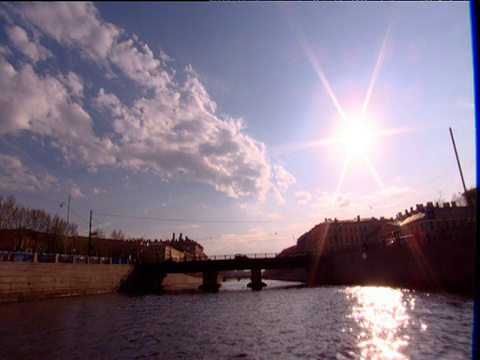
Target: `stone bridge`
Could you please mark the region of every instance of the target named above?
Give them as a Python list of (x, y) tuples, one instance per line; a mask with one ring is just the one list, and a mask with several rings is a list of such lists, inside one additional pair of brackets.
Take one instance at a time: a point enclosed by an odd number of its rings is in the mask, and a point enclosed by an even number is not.
[(266, 269), (285, 269), (304, 268), (308, 269), (311, 257), (309, 253), (295, 253), (291, 254), (279, 254), (225, 255), (190, 259), (178, 262), (169, 260), (164, 262), (152, 263), (145, 263), (137, 264), (138, 269), (145, 275), (152, 277), (156, 274), (181, 273), (203, 273), (203, 282), (199, 289), (206, 291), (213, 292), (218, 291), (219, 286), (219, 272), (231, 270), (251, 270), (251, 281), (248, 285), (252, 290), (257, 291), (262, 289), (266, 284), (262, 282), (261, 275), (261, 270)]

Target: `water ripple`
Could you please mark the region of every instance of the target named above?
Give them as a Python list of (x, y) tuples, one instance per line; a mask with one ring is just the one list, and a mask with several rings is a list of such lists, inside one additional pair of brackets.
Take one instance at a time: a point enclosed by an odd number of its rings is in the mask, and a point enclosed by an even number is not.
[(227, 284), (218, 294), (171, 294), (132, 297), (119, 294), (44, 300), (0, 305), (0, 340), (0, 359), (41, 359), (45, 358), (94, 359), (260, 359), (384, 359), (408, 359), (438, 358), (459, 359), (470, 358), (473, 317), (473, 301), (449, 295), (433, 294), (386, 288), (363, 287), (276, 288), (271, 284), (259, 293), (246, 290), (246, 281)]

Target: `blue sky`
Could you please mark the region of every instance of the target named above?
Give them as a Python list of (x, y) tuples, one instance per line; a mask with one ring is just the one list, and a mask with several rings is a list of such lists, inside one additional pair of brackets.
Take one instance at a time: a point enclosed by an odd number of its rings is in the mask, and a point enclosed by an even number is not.
[(452, 126), (467, 186), (475, 186), (475, 132), (469, 3), (394, 2), (180, 3), (1, 3), (0, 13), (0, 195), (15, 195), (19, 204), (66, 216), (66, 208), (59, 205), (71, 196), (71, 220), (77, 224), (82, 235), (88, 231), (89, 210), (93, 210), (93, 225), (108, 234), (119, 229), (129, 236), (163, 239), (179, 232), (201, 243), (208, 255), (280, 251), (325, 218), (390, 217), (416, 204), (441, 199), (447, 201), (463, 190), (448, 129)]

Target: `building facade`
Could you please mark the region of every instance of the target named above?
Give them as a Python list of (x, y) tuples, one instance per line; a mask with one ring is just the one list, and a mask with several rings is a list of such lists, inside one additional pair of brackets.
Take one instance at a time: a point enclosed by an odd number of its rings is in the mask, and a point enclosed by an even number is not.
[(445, 236), (461, 236), (463, 229), (475, 222), (474, 205), (459, 206), (454, 202), (441, 205), (429, 202), (425, 205), (421, 204), (402, 213), (398, 213), (395, 219), (376, 218), (348, 220), (327, 219), (300, 237), (297, 241), (298, 251), (313, 252), (317, 254), (327, 254), (335, 252), (348, 252), (363, 251), (380, 246), (387, 246), (397, 242), (405, 242), (409, 239), (417, 239), (414, 241), (422, 241), (433, 242)]

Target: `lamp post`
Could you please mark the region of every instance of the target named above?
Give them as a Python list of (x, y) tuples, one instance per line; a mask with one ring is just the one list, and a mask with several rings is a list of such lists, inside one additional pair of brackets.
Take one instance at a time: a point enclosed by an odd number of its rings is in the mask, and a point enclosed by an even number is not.
[[(65, 234), (64, 249), (64, 254), (66, 253), (66, 249), (68, 241), (69, 222), (70, 204), (71, 196), (69, 194), (68, 198), (67, 211), (67, 221)], [(64, 207), (62, 206), (66, 204), (64, 204), (63, 201), (60, 205), (60, 207)]]

